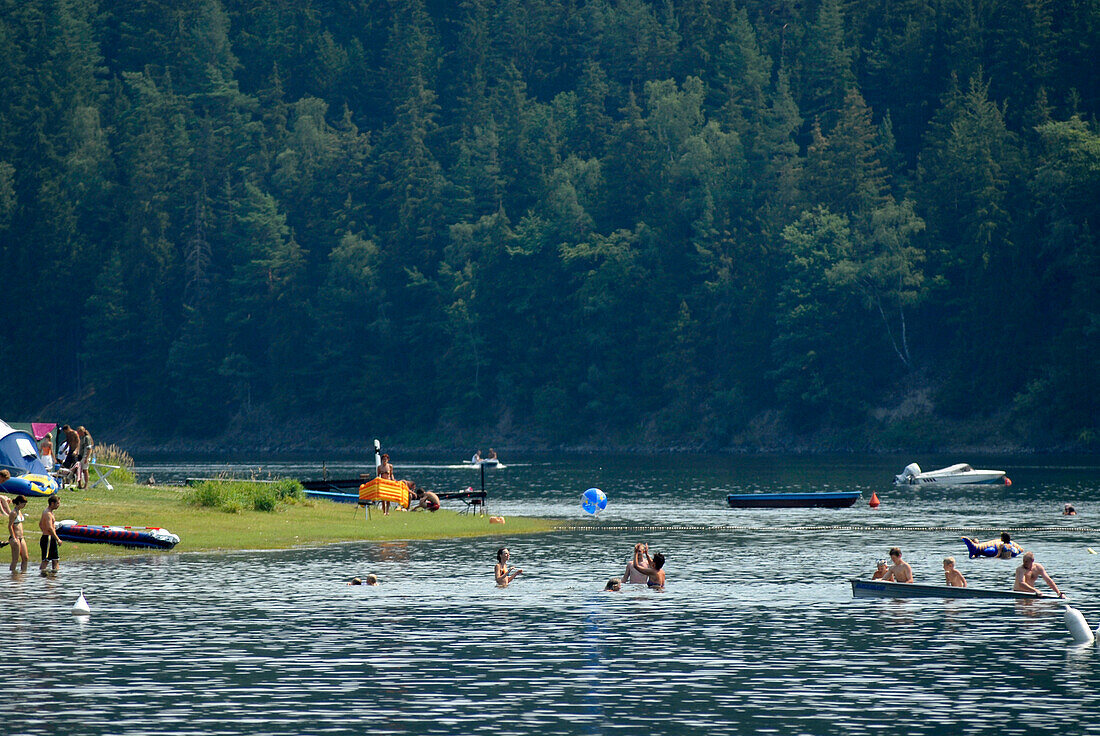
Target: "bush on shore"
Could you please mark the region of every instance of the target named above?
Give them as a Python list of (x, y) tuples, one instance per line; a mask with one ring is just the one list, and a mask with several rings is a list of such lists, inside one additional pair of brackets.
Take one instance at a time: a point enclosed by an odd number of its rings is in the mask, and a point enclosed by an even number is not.
[(246, 510), (272, 512), (288, 504), (302, 502), (305, 498), (302, 486), (296, 479), (279, 479), (272, 482), (261, 482), (228, 479), (204, 481), (194, 487), (187, 498), (194, 504), (200, 506), (220, 509), (229, 513), (239, 513)]

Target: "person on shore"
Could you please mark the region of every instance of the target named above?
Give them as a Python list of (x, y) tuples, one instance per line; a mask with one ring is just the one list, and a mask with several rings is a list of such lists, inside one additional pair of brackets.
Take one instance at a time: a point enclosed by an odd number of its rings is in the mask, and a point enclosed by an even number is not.
[(665, 572), (663, 568), (665, 561), (663, 553), (656, 553), (651, 559), (648, 554), (648, 545), (645, 554), (645, 563), (641, 565), (635, 565), (635, 569), (647, 577), (646, 583), (648, 587), (663, 591), (665, 584)]
[[(61, 460), (62, 466), (66, 468), (70, 468), (80, 459), (80, 441), (78, 433), (67, 424), (64, 424), (61, 429), (65, 439), (63, 448), (65, 451)], [(58, 456), (61, 457), (60, 451)]]
[(53, 451), (53, 444), (48, 436), (41, 441), (39, 448), (39, 457), (47, 471), (51, 471), (56, 463)]
[(648, 582), (648, 577), (639, 571), (638, 566), (644, 565), (645, 559), (645, 555), (648, 551), (648, 545), (644, 543), (637, 543), (634, 548), (632, 559), (628, 562), (621, 580), (622, 583), (640, 584)]
[(90, 480), (89, 473), (89, 466), (93, 459), (94, 441), (90, 433), (84, 426), (79, 426), (77, 432), (80, 439), (79, 463), (77, 483), (78, 488), (87, 489)]
[[(0, 495), (0, 512), (6, 518), (11, 512), (12, 508), (6, 496)], [(0, 469), (0, 487), (11, 478), (10, 472), (5, 469)], [(10, 539), (0, 541), (0, 549), (10, 544)]]
[(889, 556), (892, 563), (884, 580), (888, 582), (910, 583), (914, 582), (914, 578), (911, 566), (902, 559), (902, 554), (899, 547), (894, 547), (889, 550)]
[(438, 495), (430, 491), (422, 489), (418, 489), (418, 496), (419, 502), (416, 508), (421, 509), (425, 509), (430, 512), (438, 511), (441, 507)]
[(1069, 516), (1070, 515), (1078, 515), (1073, 505), (1067, 502), (1064, 506), (1063, 515)]
[(945, 574), (946, 585), (953, 587), (967, 587), (967, 582), (965, 578), (955, 567), (956, 562), (954, 557), (948, 557), (943, 560), (943, 567)]
[(517, 568), (509, 568), (507, 563), (510, 558), (510, 552), (506, 547), (498, 548), (497, 557), (497, 562), (495, 566), (494, 574), (498, 587), (507, 587), (524, 570)]
[(1034, 553), (1030, 551), (1024, 553), (1021, 565), (1017, 568), (1015, 576), (1014, 590), (1036, 593), (1040, 592), (1033, 586), (1037, 579), (1042, 578), (1047, 585), (1054, 591), (1059, 598), (1064, 598), (1063, 594), (1042, 565), (1034, 561)]
[(18, 563), (21, 572), (25, 572), (29, 562), (29, 555), (25, 539), (23, 526), (25, 519), (23, 511), (27, 504), (27, 499), (21, 495), (17, 495), (12, 504), (8, 517), (9, 541), (11, 545), (12, 559), (10, 569), (14, 574)]
[[(391, 480), (395, 480), (393, 468), (390, 462), (390, 458), (388, 454), (381, 454), (381, 463), (377, 469), (377, 476), (382, 479)], [(383, 515), (389, 515), (390, 502), (383, 500), (381, 504)]]
[(620, 578), (613, 577), (608, 579), (607, 583), (604, 589), (605, 592), (617, 592), (621, 591), (622, 584)]
[(885, 579), (889, 572), (888, 565), (888, 561), (885, 559), (879, 559), (876, 564), (876, 569), (872, 576), (871, 580)]
[(57, 533), (55, 511), (60, 505), (60, 500), (57, 495), (53, 495), (48, 498), (47, 506), (40, 518), (39, 525), (41, 533), (40, 544), (42, 555), (42, 559), (39, 570), (44, 574), (51, 561), (54, 574), (59, 570), (59, 548), (61, 541)]

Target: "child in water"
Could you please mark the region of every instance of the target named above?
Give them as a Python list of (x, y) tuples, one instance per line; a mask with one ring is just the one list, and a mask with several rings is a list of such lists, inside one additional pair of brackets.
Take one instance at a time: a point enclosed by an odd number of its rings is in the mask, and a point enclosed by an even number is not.
[(945, 578), (947, 586), (958, 587), (967, 587), (967, 583), (964, 577), (955, 567), (955, 559), (952, 557), (948, 557), (943, 560), (943, 568), (945, 572)]

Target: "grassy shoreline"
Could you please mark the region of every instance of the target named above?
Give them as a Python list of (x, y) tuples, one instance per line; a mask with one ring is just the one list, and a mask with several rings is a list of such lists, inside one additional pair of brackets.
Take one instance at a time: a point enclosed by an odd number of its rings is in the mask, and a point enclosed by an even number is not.
[[(246, 510), (235, 513), (190, 504), (186, 489), (117, 483), (114, 490), (66, 490), (60, 494), (61, 504), (55, 515), (58, 520), (71, 519), (84, 524), (161, 527), (178, 535), (182, 541), (171, 551), (132, 549), (114, 545), (62, 542), (61, 561), (142, 555), (286, 549), (358, 541), (419, 540), (550, 532), (560, 525), (560, 520), (520, 517), (508, 517), (504, 525), (490, 524), (487, 516), (466, 515), (445, 509), (435, 513), (395, 511), (385, 517), (376, 508), (367, 522), (363, 510), (352, 505), (311, 498), (268, 512)], [(28, 499), (25, 528), (32, 563), (38, 563), (38, 519), (47, 502), (45, 498)], [(0, 562), (10, 562), (8, 550), (1, 550)]]

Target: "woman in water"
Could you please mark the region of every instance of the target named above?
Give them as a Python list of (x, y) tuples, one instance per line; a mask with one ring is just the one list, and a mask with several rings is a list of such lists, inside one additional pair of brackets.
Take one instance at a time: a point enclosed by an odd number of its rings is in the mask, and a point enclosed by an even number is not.
[(510, 569), (507, 564), (511, 554), (507, 548), (503, 547), (497, 551), (497, 562), (495, 566), (494, 576), (499, 587), (507, 587), (523, 570), (518, 568)]
[(25, 517), (22, 512), (27, 504), (27, 499), (19, 494), (14, 500), (8, 518), (9, 539), (12, 553), (11, 572), (15, 572), (17, 563), (21, 563), (19, 568), (25, 573), (29, 560), (29, 554), (24, 535), (23, 525)]
[(665, 572), (662, 570), (665, 560), (663, 553), (656, 553), (651, 559), (647, 550), (645, 553), (645, 560), (646, 564), (635, 564), (634, 566), (637, 571), (647, 576), (647, 587), (654, 588), (660, 590), (664, 590), (665, 580)]

